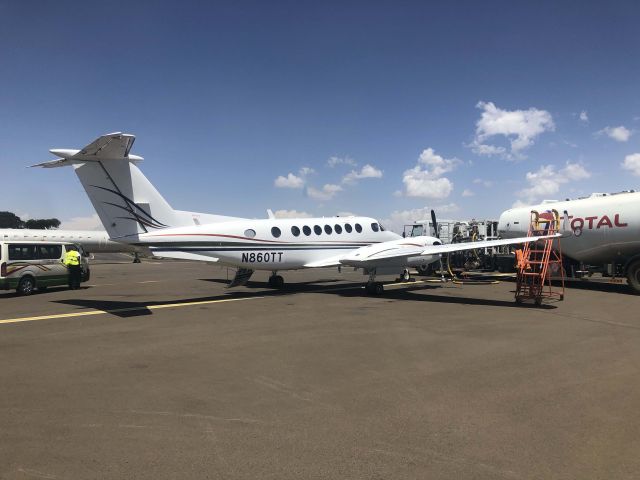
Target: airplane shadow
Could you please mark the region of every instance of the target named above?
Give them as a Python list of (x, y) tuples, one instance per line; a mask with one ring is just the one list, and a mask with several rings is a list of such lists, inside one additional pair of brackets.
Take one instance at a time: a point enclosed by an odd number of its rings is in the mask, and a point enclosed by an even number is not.
[[(285, 289), (288, 289), (290, 287), (310, 285), (315, 286), (320, 286), (321, 284), (336, 283), (341, 282), (344, 280), (334, 279), (319, 279), (321, 280), (306, 281), (302, 282), (286, 283)], [(254, 289), (259, 288), (270, 289), (273, 288), (269, 286), (268, 282), (252, 281), (248, 281), (244, 287)], [(231, 282), (231, 280), (208, 278), (210, 279), (199, 279), (200, 281), (216, 283), (227, 285)]]
[(271, 293), (269, 292), (252, 293), (234, 292), (230, 292), (225, 294), (201, 297), (194, 297), (185, 299), (162, 301), (148, 302), (114, 301), (110, 300), (74, 299), (57, 300), (56, 303), (97, 310), (101, 310), (119, 317), (125, 318), (150, 315), (153, 313), (151, 307), (172, 304), (178, 305), (199, 302), (204, 302), (242, 298), (262, 297)]
[[(509, 301), (503, 300), (495, 300), (471, 297), (447, 296), (424, 293), (425, 290), (431, 290), (436, 291), (443, 287), (433, 285), (418, 285), (395, 289), (385, 289), (384, 294), (378, 298), (405, 301), (436, 303), (468, 305), (508, 307), (511, 308), (531, 308), (545, 310), (556, 309), (557, 306), (547, 303), (537, 306), (532, 303), (527, 303), (517, 304), (514, 299)], [(354, 290), (334, 291), (335, 292), (328, 291), (325, 293), (331, 293), (345, 297), (358, 297), (367, 296), (363, 291), (358, 291)]]
[[(246, 291), (230, 290), (222, 294), (202, 297), (194, 297), (177, 300), (145, 302), (81, 299), (83, 298), (59, 300), (54, 302), (57, 303), (95, 310), (101, 310), (122, 318), (126, 318), (152, 315), (153, 306), (172, 304), (178, 305), (199, 302), (206, 302), (218, 300), (291, 295), (307, 293), (316, 293), (340, 296), (346, 298), (367, 297), (362, 283), (345, 283), (323, 287), (322, 283), (336, 283), (340, 280), (293, 283), (287, 284), (283, 290), (270, 290), (266, 282), (249, 282), (248, 287), (254, 289), (265, 288), (254, 292)], [(555, 305), (545, 304), (538, 306), (531, 304), (517, 304), (513, 301), (495, 300), (469, 297), (451, 296), (425, 293), (425, 290), (440, 290), (440, 286), (419, 284), (414, 286), (405, 286), (401, 288), (387, 288), (382, 297), (371, 297), (378, 298), (405, 301), (503, 307), (520, 308), (555, 309)], [(226, 280), (210, 279), (202, 280), (226, 284)]]

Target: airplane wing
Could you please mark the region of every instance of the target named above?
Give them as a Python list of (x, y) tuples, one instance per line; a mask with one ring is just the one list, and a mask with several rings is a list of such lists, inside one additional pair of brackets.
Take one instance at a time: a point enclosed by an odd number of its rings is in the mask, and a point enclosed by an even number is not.
[(304, 265), (305, 268), (318, 268), (338, 266), (342, 265), (341, 260), (344, 256), (344, 254), (340, 254), (335, 256), (318, 261), (310, 262)]
[(441, 254), (466, 250), (472, 250), (498, 246), (514, 245), (552, 238), (560, 238), (563, 234), (555, 234), (543, 236), (521, 237), (517, 238), (449, 244), (444, 245), (440, 244), (432, 245), (433, 237), (415, 237), (381, 243), (360, 248), (345, 255), (339, 260), (342, 265), (373, 267), (377, 265), (402, 264), (410, 258), (421, 257), (433, 257)]
[(543, 236), (521, 237), (506, 239), (483, 241), (450, 244), (434, 246), (427, 246), (421, 255), (429, 255), (447, 253), (468, 250), (472, 250), (492, 247), (521, 244), (552, 238), (559, 238), (563, 235), (559, 233), (557, 234)]

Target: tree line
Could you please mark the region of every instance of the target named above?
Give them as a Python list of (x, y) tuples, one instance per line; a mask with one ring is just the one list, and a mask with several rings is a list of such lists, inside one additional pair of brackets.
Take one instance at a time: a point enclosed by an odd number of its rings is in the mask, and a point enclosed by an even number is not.
[(0, 211), (0, 228), (34, 229), (47, 229), (58, 228), (61, 223), (57, 218), (43, 219), (31, 219), (24, 221), (12, 212), (4, 211)]

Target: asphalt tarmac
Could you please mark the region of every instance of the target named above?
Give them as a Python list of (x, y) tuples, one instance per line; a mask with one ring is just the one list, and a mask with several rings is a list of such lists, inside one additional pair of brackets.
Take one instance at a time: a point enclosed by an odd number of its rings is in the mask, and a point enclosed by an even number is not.
[(623, 290), (569, 289), (565, 300), (539, 308), (517, 307), (513, 301), (513, 283), (462, 286), (419, 283), (389, 286), (383, 297), (367, 297), (360, 286), (362, 275), (328, 270), (282, 273), (289, 286), (282, 292), (274, 292), (266, 286), (267, 273), (257, 273), (249, 286), (226, 290), (227, 269), (199, 263), (147, 262), (140, 264), (95, 264), (89, 284), (79, 291), (55, 289), (28, 297), (0, 294), (0, 479), (505, 479), (640, 479), (640, 298)]

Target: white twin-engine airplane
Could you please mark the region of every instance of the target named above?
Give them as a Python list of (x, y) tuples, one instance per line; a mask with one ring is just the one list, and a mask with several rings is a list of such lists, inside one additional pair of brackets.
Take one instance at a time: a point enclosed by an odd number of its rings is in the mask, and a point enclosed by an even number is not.
[(114, 132), (100, 137), (82, 150), (53, 149), (49, 151), (60, 158), (34, 166), (49, 168), (72, 165), (110, 237), (117, 241), (148, 248), (158, 256), (212, 261), (239, 268), (230, 286), (244, 285), (255, 269), (271, 271), (270, 286), (280, 289), (285, 283), (277, 271), (336, 266), (350, 266), (362, 269), (369, 278), (365, 289), (371, 294), (383, 294), (383, 284), (375, 281), (376, 275), (401, 273), (405, 268), (437, 262), (441, 254), (455, 251), (529, 242), (550, 237), (544, 236), (443, 245), (438, 238), (427, 236), (405, 238), (384, 228), (376, 219), (365, 217), (303, 218), (293, 219), (251, 219), (192, 213), (174, 210), (136, 166), (143, 158), (129, 153), (136, 136)]

